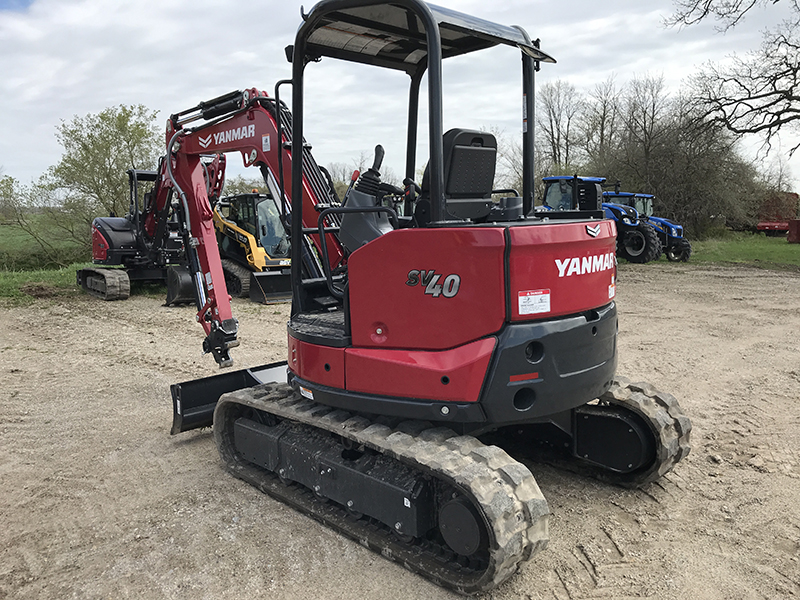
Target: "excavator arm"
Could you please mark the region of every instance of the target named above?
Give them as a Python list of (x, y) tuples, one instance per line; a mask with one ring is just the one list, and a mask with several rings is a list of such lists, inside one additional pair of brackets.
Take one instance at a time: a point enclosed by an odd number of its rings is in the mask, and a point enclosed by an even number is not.
[[(200, 155), (187, 154), (179, 152), (169, 152), (164, 162), (168, 177), (174, 189), (174, 204), (180, 219), (189, 272), (192, 280), (197, 311), (197, 320), (202, 326), (206, 335), (203, 345), (204, 352), (211, 353), (222, 368), (233, 364), (228, 351), (239, 344), (237, 339), (238, 321), (232, 316), (229, 296), (226, 286), (214, 228), (210, 203), (207, 193), (209, 187), (206, 172)], [(171, 141), (174, 148), (174, 140), (179, 139), (177, 133)]]
[[(225, 152), (241, 152), (245, 166), (259, 166), (267, 183), (279, 199), (285, 225), (289, 223), (291, 200), (281, 182), (290, 180), (292, 158), (290, 150), (291, 114), (279, 101), (252, 87), (244, 92), (234, 91), (171, 116), (167, 124), (167, 154), (162, 162), (152, 204), (146, 212), (144, 230), (154, 237), (163, 226), (170, 207), (178, 216), (197, 309), (197, 320), (205, 330), (204, 351), (210, 352), (222, 367), (232, 365), (229, 349), (237, 346), (238, 321), (233, 318), (214, 228), (210, 198), (218, 199), (224, 182)], [(302, 159), (305, 173), (303, 191), (304, 214), (312, 217), (304, 227), (318, 231), (315, 215), (329, 206), (339, 204), (330, 185), (310, 154), (308, 147), (304, 147)], [(335, 234), (338, 224), (334, 215), (324, 222), (326, 243), (321, 244), (319, 233), (309, 234), (317, 249), (323, 248), (330, 269), (344, 263), (344, 252)], [(308, 251), (309, 263), (314, 260)], [(214, 157), (209, 164), (207, 157)]]

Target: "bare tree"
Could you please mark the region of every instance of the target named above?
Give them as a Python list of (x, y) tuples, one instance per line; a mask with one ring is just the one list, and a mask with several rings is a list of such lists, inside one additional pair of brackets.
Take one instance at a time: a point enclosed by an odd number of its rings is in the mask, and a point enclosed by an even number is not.
[(584, 106), (584, 101), (583, 97), (572, 84), (559, 80), (543, 84), (537, 95), (537, 107), (536, 120), (538, 132), (545, 150), (546, 159), (550, 161), (556, 171), (566, 172), (572, 169), (577, 161), (576, 151), (578, 146), (578, 117)]
[(581, 143), (588, 160), (587, 168), (594, 173), (601, 174), (606, 173), (609, 167), (613, 162), (621, 137), (620, 132), (621, 120), (620, 92), (616, 87), (613, 76), (604, 82), (596, 85), (586, 101), (580, 120), (580, 127)]
[[(775, 28), (765, 31), (761, 47), (742, 56), (733, 55), (728, 65), (709, 64), (692, 80), (696, 90), (696, 100), (705, 117), (713, 118), (735, 134), (755, 133), (764, 135), (767, 152), (780, 131), (800, 131), (800, 2), (796, 0), (784, 0), (790, 9), (791, 16)], [(757, 6), (776, 4), (782, 0), (675, 0), (676, 11), (667, 22), (672, 25), (692, 25), (710, 17), (720, 22), (720, 31), (726, 31), (740, 23), (747, 13)], [(788, 149), (790, 157), (800, 146), (799, 142)]]
[[(676, 12), (665, 21), (669, 25), (691, 25), (696, 24), (710, 17), (722, 23), (720, 30), (725, 31), (737, 25), (750, 10), (758, 6), (772, 5), (776, 4), (782, 0), (674, 0)], [(788, 0), (788, 4), (796, 11), (799, 9), (798, 0)]]
[(663, 77), (646, 76), (633, 78), (625, 90), (622, 101), (623, 109), (622, 121), (623, 129), (621, 144), (621, 156), (641, 187), (649, 187), (653, 186), (653, 162), (657, 157), (660, 146), (670, 127), (670, 101), (664, 83)]
[(263, 179), (259, 177), (253, 178), (246, 178), (240, 174), (236, 176), (225, 180), (223, 191), (224, 196), (257, 192), (265, 193), (269, 190)]

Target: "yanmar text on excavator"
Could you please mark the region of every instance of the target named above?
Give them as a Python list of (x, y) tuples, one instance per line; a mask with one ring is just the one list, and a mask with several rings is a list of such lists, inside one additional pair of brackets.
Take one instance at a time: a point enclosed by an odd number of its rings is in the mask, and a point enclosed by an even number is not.
[[(510, 455), (536, 453), (559, 465), (626, 486), (656, 481), (688, 454), (691, 425), (671, 395), (615, 377), (617, 326), (614, 222), (603, 218), (601, 189), (589, 190), (577, 209), (544, 213), (533, 211), (533, 123), (534, 75), (540, 64), (556, 62), (520, 27), (507, 27), (416, 0), (323, 0), (304, 16), (293, 46), (287, 49), (293, 79), (277, 85), (275, 98), (254, 90), (233, 92), (172, 117), (168, 159), (176, 170), (181, 204), (202, 203), (205, 186), (199, 156), (211, 144), (217, 152), (240, 150), (247, 165), (258, 165), (277, 189), (286, 223), (291, 226), (292, 316), (288, 322), (288, 361), (173, 385), (173, 434), (210, 425), (225, 465), (231, 473), (436, 583), (465, 594), (492, 590), (548, 544), (548, 505), (528, 467)], [(374, 165), (354, 181), (341, 203), (304, 140), (304, 75), (331, 58), (405, 72), (409, 77), (404, 190), (381, 182), (383, 150), (379, 145)], [(508, 55), (522, 64), (523, 192), (492, 189), (498, 147), (492, 134), (469, 129), (443, 130), (442, 59), (507, 45)], [(227, 349), (237, 343), (215, 244), (185, 232), (186, 245), (205, 257), (192, 263), (196, 291), (205, 301), (197, 317), (206, 324), (206, 342), (219, 362), (228, 363)], [(428, 161), (421, 182), (414, 182), (421, 80), (427, 76)], [(278, 99), (278, 86), (292, 84), (292, 113)], [(199, 210), (187, 210), (195, 219), (190, 228), (206, 226)]]

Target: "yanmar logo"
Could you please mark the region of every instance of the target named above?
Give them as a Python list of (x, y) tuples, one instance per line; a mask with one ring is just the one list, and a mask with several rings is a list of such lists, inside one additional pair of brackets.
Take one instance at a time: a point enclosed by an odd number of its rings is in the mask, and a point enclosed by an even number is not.
[(595, 238), (600, 234), (601, 230), (601, 228), (599, 224), (593, 227), (588, 225), (586, 227), (586, 231), (589, 236), (593, 238)]
[(616, 264), (616, 259), (614, 253), (608, 253), (593, 256), (579, 257), (575, 257), (563, 259), (555, 259), (559, 277), (568, 277), (574, 275), (581, 275), (609, 270), (613, 269)]
[(212, 135), (214, 144), (218, 145), (248, 138), (255, 136), (255, 124), (251, 124), (244, 126), (235, 128), (208, 135), (208, 136), (198, 138), (199, 145), (203, 148), (208, 148), (211, 143)]

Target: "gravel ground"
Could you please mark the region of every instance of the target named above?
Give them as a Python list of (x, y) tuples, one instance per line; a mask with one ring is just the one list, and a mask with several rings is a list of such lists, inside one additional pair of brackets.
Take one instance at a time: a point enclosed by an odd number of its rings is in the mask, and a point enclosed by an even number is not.
[[(284, 506), (223, 472), (209, 430), (171, 436), (170, 384), (216, 373), (212, 358), (200, 356), (201, 332), (190, 308), (164, 308), (158, 299), (138, 296), (124, 302), (106, 303), (80, 295), (68, 298), (40, 298), (27, 307), (0, 306), (4, 326), (0, 333), (0, 598), (288, 598), (392, 599), (456, 597)], [(800, 274), (661, 262), (648, 265), (621, 265), (618, 283), (620, 374), (673, 393), (694, 423), (692, 454), (661, 481), (641, 490), (626, 490), (536, 464), (529, 464), (551, 506), (551, 546), (524, 565), (513, 579), (486, 598), (507, 599), (648, 598), (785, 598), (800, 595), (800, 427)], [(241, 324), (241, 347), (233, 351), (239, 368), (284, 359), (288, 305), (266, 307), (235, 300), (234, 311)]]

